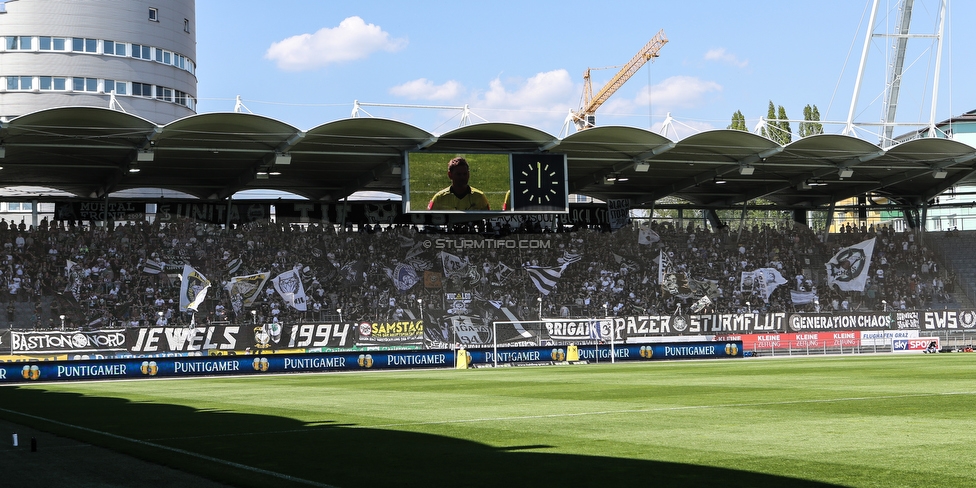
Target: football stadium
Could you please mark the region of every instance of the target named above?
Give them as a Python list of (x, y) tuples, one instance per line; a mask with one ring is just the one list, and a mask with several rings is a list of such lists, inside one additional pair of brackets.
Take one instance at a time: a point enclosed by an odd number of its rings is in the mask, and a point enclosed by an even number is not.
[[(247, 111), (197, 114), (195, 8), (193, 0), (137, 1), (120, 10), (107, 0), (39, 2), (0, 3), (4, 47), (0, 52), (0, 280), (0, 479), (4, 486), (540, 486), (552, 484), (612, 486), (971, 486), (975, 468), (970, 450), (976, 332), (976, 225), (969, 218), (976, 181), (976, 111), (952, 117), (912, 133), (885, 132), (876, 144), (850, 132), (832, 134), (810, 119), (794, 140), (765, 127), (757, 133), (730, 127), (673, 139), (643, 128), (595, 125), (594, 111), (612, 92), (602, 91), (573, 115), (577, 131), (561, 137), (517, 123), (483, 122), (435, 133), (398, 120), (353, 116), (304, 129)], [(662, 31), (618, 75), (625, 80), (668, 42)]]

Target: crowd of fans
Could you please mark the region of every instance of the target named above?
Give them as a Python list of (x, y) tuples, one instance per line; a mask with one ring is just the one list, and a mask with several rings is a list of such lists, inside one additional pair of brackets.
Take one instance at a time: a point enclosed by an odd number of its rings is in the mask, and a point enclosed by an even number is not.
[[(700, 297), (673, 295), (661, 290), (658, 257), (664, 253), (676, 273), (710, 285), (710, 299), (702, 313), (923, 309), (950, 300), (954, 278), (912, 232), (898, 233), (886, 226), (847, 228), (832, 234), (815, 233), (803, 225), (767, 226), (711, 231), (692, 224), (681, 226), (669, 221), (637, 222), (612, 232), (605, 228), (528, 224), (513, 229), (492, 221), (435, 228), (411, 225), (364, 225), (357, 228), (312, 224), (251, 223), (230, 228), (193, 221), (163, 224), (140, 221), (106, 226), (77, 226), (44, 220), (36, 227), (0, 223), (0, 242), (5, 252), (0, 274), (9, 325), (24, 327), (127, 327), (214, 322), (242, 323), (336, 321), (348, 322), (409, 320), (452, 313), (478, 313), (481, 308), (505, 307), (527, 321), (542, 317), (583, 317), (688, 313)], [(224, 288), (231, 277), (267, 271), (272, 278), (291, 269), (299, 274), (308, 299), (305, 312), (289, 306), (269, 281), (250, 307), (237, 306)], [(845, 292), (825, 286), (824, 263), (842, 248), (876, 237), (869, 279), (864, 292)], [(186, 263), (213, 282), (205, 302), (195, 313), (180, 310), (180, 275)], [(767, 300), (740, 288), (741, 273), (767, 267), (779, 270), (789, 283), (778, 286)], [(554, 272), (548, 285), (533, 281), (527, 268)], [(795, 305), (789, 291), (813, 292), (816, 301)], [(30, 311), (29, 317), (17, 317), (17, 302)]]

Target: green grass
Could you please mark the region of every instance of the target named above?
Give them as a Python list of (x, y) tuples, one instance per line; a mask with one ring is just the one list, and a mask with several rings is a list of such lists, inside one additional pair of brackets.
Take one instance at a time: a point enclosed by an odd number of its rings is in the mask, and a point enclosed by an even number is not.
[[(447, 163), (457, 154), (410, 152), (409, 168), (410, 198), (410, 210), (425, 210), (433, 194), (449, 186), (451, 182), (447, 176)], [(469, 181), (470, 185), (484, 192), (493, 211), (501, 211), (505, 194), (510, 188), (509, 154), (462, 154), (468, 162), (471, 176)]]
[[(466, 370), (437, 370), (23, 385), (3, 387), (0, 417), (124, 451), (240, 486), (303, 486), (301, 479), (336, 486), (641, 486), (945, 486), (972, 486), (976, 463), (969, 438), (976, 427), (976, 354), (937, 354), (663, 362)], [(294, 478), (289, 480), (223, 463), (237, 463)]]

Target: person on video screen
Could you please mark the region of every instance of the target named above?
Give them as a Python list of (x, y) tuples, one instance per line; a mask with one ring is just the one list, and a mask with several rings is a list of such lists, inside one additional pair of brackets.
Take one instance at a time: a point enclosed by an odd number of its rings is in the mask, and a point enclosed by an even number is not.
[(448, 164), (448, 177), (451, 181), (451, 185), (435, 194), (431, 199), (428, 205), (428, 210), (442, 210), (447, 211), (454, 210), (467, 211), (490, 210), (489, 202), (484, 193), (468, 184), (470, 175), (468, 163), (464, 157), (454, 157)]

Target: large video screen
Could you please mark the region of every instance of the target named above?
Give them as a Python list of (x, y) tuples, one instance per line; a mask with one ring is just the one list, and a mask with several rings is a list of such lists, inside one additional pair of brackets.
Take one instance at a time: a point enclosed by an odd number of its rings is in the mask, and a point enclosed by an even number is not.
[(411, 152), (406, 154), (405, 170), (407, 198), (404, 208), (409, 212), (498, 214), (503, 212), (524, 213), (568, 213), (566, 157), (561, 154), (501, 153), (464, 153)]

